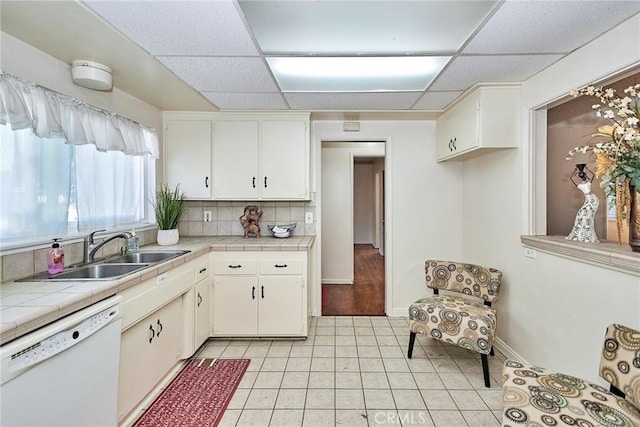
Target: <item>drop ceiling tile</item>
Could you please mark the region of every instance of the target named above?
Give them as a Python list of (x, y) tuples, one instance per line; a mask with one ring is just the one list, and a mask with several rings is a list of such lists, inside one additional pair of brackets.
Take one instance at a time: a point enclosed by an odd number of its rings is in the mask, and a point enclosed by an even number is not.
[(479, 82), (522, 82), (560, 59), (563, 55), (497, 55), (495, 56), (463, 56), (455, 58), (447, 69), (440, 75), (429, 89), (434, 91), (447, 90), (465, 90)]
[(142, 47), (153, 55), (258, 55), (257, 50), (233, 2), (229, 0), (203, 1), (95, 1), (89, 0), (84, 2), (87, 6), (134, 42)]
[(304, 93), (285, 93), (285, 97), (292, 109), (328, 111), (339, 110), (362, 110), (366, 111), (375, 110), (409, 110), (423, 92), (401, 92), (391, 93), (387, 92), (367, 93)]
[(442, 110), (450, 103), (463, 93), (463, 91), (451, 91), (433, 92), (429, 91), (424, 94), (413, 107), (412, 109), (417, 110)]
[(277, 92), (278, 90), (266, 66), (261, 58), (233, 57), (187, 57), (159, 56), (158, 59), (177, 75), (198, 91), (219, 92)]
[(282, 95), (278, 93), (250, 93), (202, 92), (202, 94), (221, 110), (287, 110), (289, 109)]
[(578, 48), (640, 11), (640, 1), (529, 1), (509, 0), (502, 5), (491, 19), (478, 33), (465, 48), (462, 53), (568, 53)]
[(286, 1), (241, 0), (239, 4), (263, 52), (267, 54), (302, 53), (331, 54), (345, 53), (349, 54), (443, 52), (456, 52), (495, 6), (498, 1), (449, 1)]

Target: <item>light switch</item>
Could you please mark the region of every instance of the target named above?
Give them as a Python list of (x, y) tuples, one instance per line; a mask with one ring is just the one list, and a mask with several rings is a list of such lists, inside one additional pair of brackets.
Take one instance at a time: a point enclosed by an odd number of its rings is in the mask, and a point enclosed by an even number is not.
[(305, 215), (305, 223), (308, 224), (312, 224), (313, 222), (313, 212), (306, 212)]

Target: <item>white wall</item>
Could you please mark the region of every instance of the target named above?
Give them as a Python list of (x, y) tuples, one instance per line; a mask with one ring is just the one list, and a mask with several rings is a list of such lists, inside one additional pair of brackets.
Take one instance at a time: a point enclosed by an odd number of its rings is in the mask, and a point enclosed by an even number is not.
[(372, 164), (361, 164), (355, 163), (354, 168), (354, 244), (368, 244), (373, 245), (375, 237), (374, 221), (375, 211), (375, 182)]
[[(314, 121), (312, 134), (314, 146), (318, 147), (321, 141), (386, 140), (385, 172), (386, 212), (386, 241), (385, 262), (386, 284), (386, 311), (387, 315), (402, 316), (407, 315), (408, 306), (417, 299), (427, 294), (424, 279), (424, 260), (430, 257), (442, 257), (456, 259), (462, 257), (462, 165), (458, 163), (436, 164), (435, 121), (362, 121), (359, 134), (342, 132), (342, 121)], [(323, 246), (325, 237), (323, 220), (319, 220), (320, 224), (317, 244)], [(315, 301), (321, 301), (321, 287), (317, 285)], [(323, 193), (324, 183), (318, 182), (319, 193)], [(319, 158), (315, 167), (322, 171)]]
[(374, 219), (374, 247), (379, 250), (380, 255), (384, 256), (384, 202), (384, 191), (383, 187), (384, 183), (384, 158), (380, 159), (376, 159), (373, 164), (373, 171), (375, 183), (374, 192), (374, 204), (375, 208)]
[[(640, 61), (640, 37), (628, 37), (639, 32), (640, 18), (636, 17), (524, 83), (522, 89), (522, 107), (523, 128), (520, 148), (496, 152), (464, 163), (464, 255), (466, 259), (500, 268), (504, 271), (504, 289), (496, 305), (499, 314), (498, 327), (499, 340), (530, 363), (545, 366), (602, 383), (598, 378), (598, 365), (605, 328), (609, 323), (618, 322), (640, 329), (640, 277), (538, 251), (536, 259), (525, 258), (519, 234), (544, 234), (544, 220), (535, 218), (536, 203), (543, 203), (546, 180), (542, 172), (533, 181), (531, 177), (536, 170), (536, 159), (540, 164), (540, 171), (544, 170), (544, 150), (536, 151), (531, 143), (534, 127), (531, 110), (566, 95), (570, 89), (597, 80)], [(529, 194), (541, 194), (537, 201), (529, 198)]]

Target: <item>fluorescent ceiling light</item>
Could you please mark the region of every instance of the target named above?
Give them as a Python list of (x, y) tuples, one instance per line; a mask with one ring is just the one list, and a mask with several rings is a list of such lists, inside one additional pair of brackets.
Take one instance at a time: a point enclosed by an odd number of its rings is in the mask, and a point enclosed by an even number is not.
[(387, 56), (383, 57), (267, 57), (266, 59), (281, 89), (286, 92), (367, 92), (390, 91), (424, 91), (427, 87), (448, 61), (451, 57), (435, 56)]

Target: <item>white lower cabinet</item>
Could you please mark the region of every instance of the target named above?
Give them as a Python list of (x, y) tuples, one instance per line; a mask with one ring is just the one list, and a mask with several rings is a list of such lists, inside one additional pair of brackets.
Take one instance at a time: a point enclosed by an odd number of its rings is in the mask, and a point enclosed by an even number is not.
[(307, 305), (306, 277), (307, 252), (257, 252), (253, 253), (231, 252), (215, 252), (213, 264), (214, 277), (212, 289), (212, 336), (307, 336)]
[(210, 301), (209, 294), (210, 284), (209, 280), (203, 280), (196, 285), (195, 290), (195, 330), (195, 347), (196, 349), (209, 338), (210, 326), (210, 310), (209, 312)]
[(128, 415), (131, 411), (181, 358), (182, 354), (183, 330), (183, 321), (182, 302), (179, 298), (151, 314), (124, 332), (121, 338), (121, 349), (119, 379), (118, 408), (119, 422)]
[(142, 282), (118, 293), (123, 297), (123, 312), (119, 370), (118, 401), (118, 419), (119, 423), (127, 419), (133, 411), (153, 389), (181, 359), (191, 356), (192, 350), (185, 344), (194, 340), (194, 331), (193, 311), (189, 317), (187, 307), (194, 302), (188, 296), (193, 295), (195, 271), (195, 262), (191, 261), (160, 274), (156, 277)]

